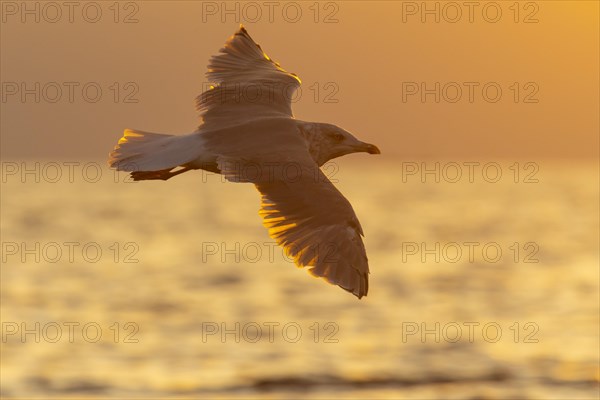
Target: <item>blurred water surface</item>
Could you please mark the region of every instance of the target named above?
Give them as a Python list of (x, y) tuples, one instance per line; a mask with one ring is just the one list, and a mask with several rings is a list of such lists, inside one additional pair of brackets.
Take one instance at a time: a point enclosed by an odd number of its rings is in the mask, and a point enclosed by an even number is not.
[[(329, 174), (352, 204), (363, 226), (371, 270), (369, 296), (361, 300), (294, 267), (269, 238), (257, 214), (260, 198), (251, 185), (223, 183), (218, 176), (187, 173), (168, 182), (123, 183), (124, 177), (105, 170), (99, 182), (87, 182), (77, 175), (72, 184), (65, 178), (54, 184), (9, 176), (2, 185), (2, 390), (3, 398), (69, 398), (249, 398), (598, 398), (599, 366), (598, 168), (594, 163), (539, 162), (538, 183), (515, 183), (507, 162), (502, 164), (504, 175), (497, 183), (463, 179), (455, 183), (403, 176), (401, 163), (370, 162), (340, 161)], [(478, 243), (472, 261), (466, 253), (457, 259), (448, 244)], [(482, 256), (481, 246), (492, 243), (503, 251), (498, 262)], [(407, 254), (423, 242), (426, 250), (441, 244), (437, 254)], [(30, 333), (21, 338), (22, 327), (39, 334)], [(27, 255), (22, 246), (35, 250)]]

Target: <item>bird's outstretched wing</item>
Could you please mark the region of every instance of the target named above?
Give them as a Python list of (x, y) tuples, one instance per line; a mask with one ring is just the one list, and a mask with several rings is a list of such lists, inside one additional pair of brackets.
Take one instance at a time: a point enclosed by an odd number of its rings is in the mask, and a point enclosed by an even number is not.
[(263, 163), (250, 163), (238, 160), (220, 160), (219, 165), (222, 174), (229, 180), (239, 182), (253, 182), (262, 196), (260, 214), (263, 218), (263, 224), (269, 231), (269, 235), (280, 245), (299, 267), (310, 267), (310, 272), (315, 276), (322, 277), (330, 283), (338, 285), (360, 298), (367, 295), (369, 267), (365, 249), (362, 239), (363, 232), (352, 206), (314, 163), (292, 161)]
[(360, 298), (368, 293), (368, 262), (364, 245), (361, 236), (362, 228), (350, 204), (315, 164), (314, 168), (303, 168), (299, 171), (295, 168), (287, 168), (284, 179), (256, 183), (257, 188), (262, 195), (260, 214), (263, 218), (263, 223), (272, 238), (285, 249), (299, 267), (310, 266), (310, 271), (313, 275), (325, 278), (329, 283), (336, 284)]
[(214, 85), (197, 97), (196, 104), (201, 116), (204, 127), (234, 125), (258, 118), (282, 116), (292, 118), (291, 102), (295, 91), (300, 85), (300, 79), (294, 74), (287, 72), (276, 62), (269, 58), (253, 40), (244, 27), (240, 26), (239, 30), (225, 43), (219, 54), (212, 57), (208, 66), (207, 79)]

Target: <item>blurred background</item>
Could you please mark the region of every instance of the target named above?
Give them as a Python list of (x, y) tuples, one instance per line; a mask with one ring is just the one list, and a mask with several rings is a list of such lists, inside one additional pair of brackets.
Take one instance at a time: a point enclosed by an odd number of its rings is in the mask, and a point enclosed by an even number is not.
[[(1, 396), (8, 398), (532, 398), (599, 398), (599, 312), (599, 9), (597, 1), (486, 2), (209, 2), (177, 1), (69, 2), (1, 2), (1, 112)], [(194, 172), (163, 182), (130, 182), (126, 175), (106, 169), (105, 158), (126, 128), (176, 134), (191, 133), (198, 124), (193, 98), (209, 85), (204, 76), (208, 60), (242, 24), (270, 57), (304, 81), (294, 101), (295, 116), (301, 120), (331, 122), (382, 148), (382, 156), (350, 155), (324, 165), (325, 173), (351, 202), (363, 226), (371, 271), (369, 296), (361, 300), (296, 268), (268, 236), (258, 216), (259, 194), (249, 185), (227, 183), (214, 174)]]

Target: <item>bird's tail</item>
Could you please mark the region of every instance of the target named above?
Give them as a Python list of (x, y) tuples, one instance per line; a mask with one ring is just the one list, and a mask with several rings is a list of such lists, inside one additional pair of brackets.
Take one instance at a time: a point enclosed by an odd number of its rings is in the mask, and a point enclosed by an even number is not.
[(199, 138), (195, 135), (178, 136), (145, 132), (134, 130), (126, 129), (123, 136), (110, 154), (108, 162), (109, 166), (118, 170), (131, 172), (134, 180), (153, 179), (167, 179), (173, 175), (169, 171), (176, 167), (181, 166), (195, 159), (199, 149)]

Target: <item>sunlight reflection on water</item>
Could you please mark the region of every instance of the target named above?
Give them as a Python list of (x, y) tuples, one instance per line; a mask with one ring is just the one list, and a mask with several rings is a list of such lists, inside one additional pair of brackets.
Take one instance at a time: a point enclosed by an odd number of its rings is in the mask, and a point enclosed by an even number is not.
[[(22, 183), (14, 179), (2, 184), (2, 265), (2, 396), (200, 397), (359, 397), (363, 398), (412, 397), (546, 398), (593, 397), (598, 393), (598, 180), (596, 167), (542, 163), (539, 183), (529, 185), (505, 179), (499, 182), (421, 183), (419, 179), (402, 180), (399, 164), (371, 163), (367, 169), (344, 162), (336, 176), (338, 187), (352, 203), (364, 229), (371, 270), (370, 294), (363, 301), (294, 267), (267, 235), (258, 216), (259, 196), (251, 186), (220, 182), (220, 177), (189, 174), (165, 182), (115, 183), (111, 172), (98, 182)], [(480, 252), (482, 247), (493, 242), (503, 255), (496, 261)], [(35, 242), (40, 246), (39, 254), (22, 254), (22, 245), (35, 249)], [(21, 327), (35, 331), (38, 322), (39, 344), (34, 332), (21, 339)], [(472, 260), (467, 256), (470, 242), (478, 243)], [(16, 255), (6, 243), (19, 246)], [(67, 323), (74, 327), (72, 341)], [(58, 325), (63, 335), (55, 340)]]

